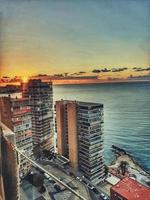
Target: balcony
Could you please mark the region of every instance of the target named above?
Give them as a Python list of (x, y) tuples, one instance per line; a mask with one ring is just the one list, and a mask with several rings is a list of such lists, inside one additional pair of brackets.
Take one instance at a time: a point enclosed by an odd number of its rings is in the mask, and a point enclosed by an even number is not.
[(25, 113), (30, 113), (31, 111), (31, 109), (29, 108), (24, 108), (26, 109), (22, 109), (15, 111), (13, 111), (13, 116), (27, 114)]

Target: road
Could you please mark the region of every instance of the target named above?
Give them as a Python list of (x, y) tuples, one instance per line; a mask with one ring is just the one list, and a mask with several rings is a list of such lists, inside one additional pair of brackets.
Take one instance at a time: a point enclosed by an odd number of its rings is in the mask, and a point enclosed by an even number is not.
[[(51, 173), (57, 177), (64, 179), (64, 178), (68, 180), (71, 180), (69, 181), (73, 183), (72, 184), (78, 187), (78, 191), (80, 195), (81, 193), (83, 197), (88, 200), (92, 200), (91, 199), (89, 195), (89, 193), (85, 185), (79, 181), (74, 178), (73, 178), (65, 173), (61, 170), (55, 167), (49, 165), (45, 165), (45, 167), (43, 164), (43, 168), (44, 168)], [(73, 195), (74, 200), (78, 200), (79, 198)]]

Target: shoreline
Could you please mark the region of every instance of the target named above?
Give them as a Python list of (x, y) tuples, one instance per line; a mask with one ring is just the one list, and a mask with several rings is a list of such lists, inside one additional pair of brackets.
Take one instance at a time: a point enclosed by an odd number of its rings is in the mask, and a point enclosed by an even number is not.
[(145, 166), (141, 166), (143, 165), (139, 163), (134, 156), (134, 155), (127, 151), (119, 147), (112, 145), (112, 152), (113, 152), (115, 157), (112, 161), (109, 166), (115, 164), (117, 159), (121, 156), (125, 155), (129, 157), (136, 166), (140, 168), (139, 169), (143, 171), (149, 175), (150, 177), (150, 171), (148, 171), (143, 167)]
[[(148, 171), (140, 164), (139, 163), (132, 154), (128, 152), (121, 148), (117, 147), (113, 145), (112, 146), (112, 152), (114, 153), (115, 157), (108, 167), (108, 171), (117, 177), (121, 179), (125, 177), (130, 177), (137, 181), (138, 182), (148, 187), (150, 187), (150, 172)], [(120, 167), (123, 166), (122, 163), (125, 163), (124, 168)]]

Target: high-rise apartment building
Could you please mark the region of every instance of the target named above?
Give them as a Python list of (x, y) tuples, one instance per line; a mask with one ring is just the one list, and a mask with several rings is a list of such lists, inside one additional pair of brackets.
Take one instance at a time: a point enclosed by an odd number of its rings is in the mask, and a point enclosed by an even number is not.
[(62, 100), (56, 102), (56, 120), (57, 138), (57, 148), (58, 154), (62, 155), (68, 158), (70, 161), (71, 166), (76, 170), (78, 170), (78, 142), (77, 123), (77, 115), (76, 110), (77, 112), (77, 106), (76, 102), (72, 101), (66, 101)]
[(71, 166), (76, 170), (80, 170), (88, 180), (94, 184), (97, 184), (104, 180), (104, 172), (103, 149), (103, 105), (98, 103), (91, 103), (75, 101), (70, 101), (62, 100), (56, 102), (56, 116), (57, 138), (57, 147), (58, 153), (68, 158), (69, 158)]
[(34, 149), (39, 152), (45, 149), (49, 150), (53, 150), (54, 147), (53, 142), (53, 130), (54, 126), (53, 117), (53, 96), (52, 83), (43, 83), (40, 79), (38, 80), (29, 80), (28, 84), (28, 88), (26, 91), (26, 97), (28, 94), (29, 99), (29, 103), (31, 108), (32, 122), (32, 129), (33, 141)]
[[(1, 97), (0, 100), (0, 104), (1, 120), (5, 125), (15, 133), (16, 145), (22, 152), (24, 152), (27, 156), (32, 157), (33, 153), (32, 135), (31, 128), (31, 110), (29, 106), (28, 105), (29, 103), (27, 98), (15, 98), (5, 97)], [(31, 164), (23, 157), (21, 155), (20, 160), (20, 176), (24, 176), (30, 169), (31, 168)]]
[(15, 134), (3, 124), (1, 122), (0, 125), (0, 199), (5, 200), (18, 200), (19, 198), (19, 167), (18, 156), (12, 145), (12, 144), (15, 145)]

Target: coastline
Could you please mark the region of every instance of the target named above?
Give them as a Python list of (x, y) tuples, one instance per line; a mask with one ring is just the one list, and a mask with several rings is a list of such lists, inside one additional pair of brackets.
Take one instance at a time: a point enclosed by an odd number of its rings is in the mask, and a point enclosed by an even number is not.
[[(150, 187), (150, 172), (149, 172), (135, 159), (133, 155), (132, 155), (128, 152), (123, 149), (120, 148), (115, 146), (112, 146), (112, 150), (115, 156), (114, 160), (111, 163), (108, 167), (108, 171), (118, 177), (122, 179), (122, 178), (127, 177), (131, 177), (144, 185), (148, 187)], [(124, 162), (126, 163), (126, 169), (124, 174), (121, 173), (121, 163)]]
[(141, 170), (148, 174), (149, 176), (150, 174), (150, 172), (145, 169), (142, 165), (142, 164), (139, 163), (134, 156), (135, 155), (133, 155), (127, 151), (121, 148), (117, 147), (113, 145), (112, 146), (112, 150), (116, 158), (112, 160), (113, 161), (109, 164), (112, 165), (115, 163), (116, 163), (116, 161), (119, 157), (124, 155), (125, 157), (125, 155), (128, 156), (129, 160), (130, 158), (131, 160), (139, 169), (140, 170)]

